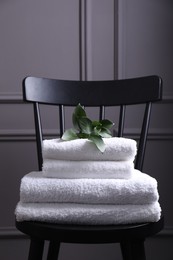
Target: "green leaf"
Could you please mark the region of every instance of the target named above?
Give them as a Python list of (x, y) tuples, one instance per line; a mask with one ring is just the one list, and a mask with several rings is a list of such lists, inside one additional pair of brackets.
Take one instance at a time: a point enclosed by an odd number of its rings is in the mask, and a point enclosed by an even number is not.
[(86, 113), (83, 107), (79, 104), (78, 104), (75, 109), (74, 112), (75, 116), (81, 118), (82, 117), (86, 117)]
[(79, 118), (78, 121), (79, 127), (81, 132), (87, 134), (91, 134), (92, 130), (92, 121), (86, 117), (87, 118)]
[(72, 121), (73, 125), (76, 130), (80, 130), (80, 128), (78, 122), (78, 118), (74, 112), (72, 116)]
[(100, 136), (104, 138), (108, 138), (112, 137), (112, 135), (109, 129), (103, 128), (102, 129), (99, 134)]
[(89, 134), (83, 133), (77, 133), (78, 138), (83, 139), (87, 139), (89, 136)]
[(98, 121), (92, 121), (92, 126), (95, 127), (101, 127), (103, 125)]
[(66, 130), (62, 137), (63, 140), (72, 140), (80, 138), (87, 139), (88, 139), (94, 143), (99, 150), (103, 153), (105, 149), (105, 145), (103, 139), (101, 138), (107, 138), (111, 137), (111, 132), (109, 129), (114, 125), (111, 121), (106, 119), (99, 121), (92, 121), (88, 118), (84, 109), (80, 104), (78, 104), (74, 111), (73, 115), (72, 116), (72, 121), (75, 129), (72, 129)]
[(105, 144), (100, 136), (95, 135), (91, 135), (87, 138), (90, 140), (91, 140), (102, 153), (105, 151)]
[(78, 104), (74, 111), (74, 113), (72, 115), (72, 119), (73, 125), (75, 129), (81, 131), (80, 125), (79, 124), (79, 120), (82, 118), (86, 118), (86, 113), (83, 107), (79, 104)]
[(103, 119), (105, 120), (101, 120), (100, 122), (102, 125), (102, 127), (110, 129), (110, 128), (115, 124), (110, 121), (111, 120)]
[(76, 133), (74, 129), (69, 129), (65, 131), (62, 137), (62, 140), (67, 141), (71, 140), (78, 139), (77, 133)]
[(100, 135), (101, 129), (100, 127), (94, 127), (93, 132), (94, 135)]

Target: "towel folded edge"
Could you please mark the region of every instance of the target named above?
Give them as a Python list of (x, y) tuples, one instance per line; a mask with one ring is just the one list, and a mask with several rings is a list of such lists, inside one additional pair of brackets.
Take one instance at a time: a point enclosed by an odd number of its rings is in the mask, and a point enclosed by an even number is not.
[(120, 205), (119, 206), (115, 205), (112, 206), (108, 205), (103, 206), (97, 205), (97, 206), (81, 204), (68, 204), (64, 203), (64, 204), (51, 203), (47, 204), (43, 203), (23, 203), (19, 202), (16, 207), (15, 212), (16, 218), (18, 222), (27, 221), (39, 221), (55, 223), (64, 224), (72, 224), (101, 225), (124, 224), (130, 224), (148, 222), (156, 222), (160, 219), (161, 215), (161, 208), (158, 202), (151, 204), (140, 206), (142, 205), (135, 205), (131, 206), (127, 205), (124, 206)]

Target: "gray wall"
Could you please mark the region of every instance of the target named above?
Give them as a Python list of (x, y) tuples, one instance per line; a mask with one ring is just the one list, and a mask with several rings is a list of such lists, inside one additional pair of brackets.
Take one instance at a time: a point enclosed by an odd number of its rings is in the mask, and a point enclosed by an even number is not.
[[(120, 0), (118, 4), (117, 0), (80, 0), (60, 0), (56, 1), (36, 0), (8, 0), (0, 2), (0, 102), (1, 106), (0, 115), (1, 120), (0, 129), (0, 153), (1, 171), (0, 194), (1, 211), (0, 218), (0, 259), (6, 260), (15, 259), (27, 259), (28, 247), (28, 241), (14, 229), (14, 210), (19, 197), (20, 178), (30, 171), (37, 169), (36, 152), (31, 106), (22, 102), (21, 82), (25, 76), (31, 75), (67, 79), (107, 79), (122, 78), (152, 74), (159, 74), (163, 79), (163, 92), (164, 98), (162, 102), (154, 105), (145, 163), (144, 170), (157, 179), (159, 184), (160, 200), (165, 216), (165, 229), (161, 234), (147, 241), (146, 246), (148, 259), (168, 260), (173, 259), (172, 243), (173, 239), (172, 181), (173, 127), (173, 75), (172, 71), (173, 65), (173, 0)], [(60, 254), (60, 259), (121, 259), (119, 246), (112, 245), (63, 245)], [(138, 127), (131, 118), (126, 127), (126, 133), (133, 137), (138, 136)], [(55, 134), (56, 122), (51, 122), (51, 116), (49, 116), (48, 126), (45, 130), (48, 135)], [(50, 115), (50, 113), (49, 109), (44, 112)], [(130, 118), (135, 111), (131, 110)]]

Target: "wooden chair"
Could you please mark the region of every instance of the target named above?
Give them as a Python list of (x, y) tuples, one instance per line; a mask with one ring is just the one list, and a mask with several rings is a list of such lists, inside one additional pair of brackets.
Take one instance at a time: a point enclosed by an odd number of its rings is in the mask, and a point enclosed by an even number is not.
[[(148, 76), (144, 77), (123, 80), (101, 81), (73, 81), (31, 77), (25, 78), (23, 82), (23, 95), (24, 101), (33, 103), (34, 111), (39, 170), (42, 170), (42, 139), (43, 141), (41, 119), (39, 109), (39, 104), (57, 105), (59, 107), (60, 129), (60, 136), (62, 136), (64, 129), (64, 106), (75, 106), (79, 103), (86, 107), (99, 107), (100, 119), (104, 118), (105, 110), (107, 106), (120, 106), (120, 116), (118, 120), (119, 125), (118, 130), (118, 137), (122, 137), (124, 132), (125, 112), (125, 107), (136, 104), (146, 104), (145, 108), (144, 115), (137, 153), (135, 168), (142, 170), (150, 118), (151, 108), (152, 103), (162, 100), (162, 80), (157, 76)], [(81, 225), (64, 225), (30, 221), (16, 222), (17, 229), (26, 234), (31, 238), (30, 250), (28, 260), (38, 260), (42, 259), (44, 244), (45, 239), (49, 241), (49, 246), (47, 260), (57, 260), (61, 242), (68, 243), (85, 243), (89, 244), (108, 243), (120, 243), (122, 254), (124, 260), (145, 260), (145, 255), (144, 242), (147, 237), (152, 236), (159, 232), (163, 227), (163, 216), (158, 222), (124, 225), (93, 225), (89, 226)], [(116, 125), (117, 120), (115, 119)]]

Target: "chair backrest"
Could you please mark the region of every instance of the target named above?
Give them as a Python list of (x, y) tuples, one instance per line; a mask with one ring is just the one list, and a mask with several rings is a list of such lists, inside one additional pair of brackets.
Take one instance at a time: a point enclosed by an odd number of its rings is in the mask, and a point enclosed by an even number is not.
[(23, 81), (23, 97), (24, 101), (33, 103), (34, 107), (34, 112), (36, 135), (39, 170), (42, 170), (42, 147), (43, 135), (39, 104), (57, 105), (59, 107), (60, 135), (61, 137), (65, 129), (64, 128), (64, 106), (77, 106), (79, 103), (86, 107), (99, 107), (99, 119), (103, 119), (105, 115), (105, 111), (106, 107), (115, 106), (119, 106), (120, 108), (119, 118), (116, 124), (116, 126), (118, 121), (117, 137), (122, 137), (124, 133), (124, 128), (126, 107), (129, 105), (140, 104), (145, 104), (145, 107), (138, 146), (138, 150), (135, 164), (135, 168), (142, 170), (146, 145), (148, 131), (151, 111), (151, 106), (153, 102), (161, 101), (162, 95), (162, 81), (160, 77), (156, 76), (148, 76), (144, 77), (121, 80), (99, 81), (76, 81), (52, 79), (32, 77), (26, 77)]

